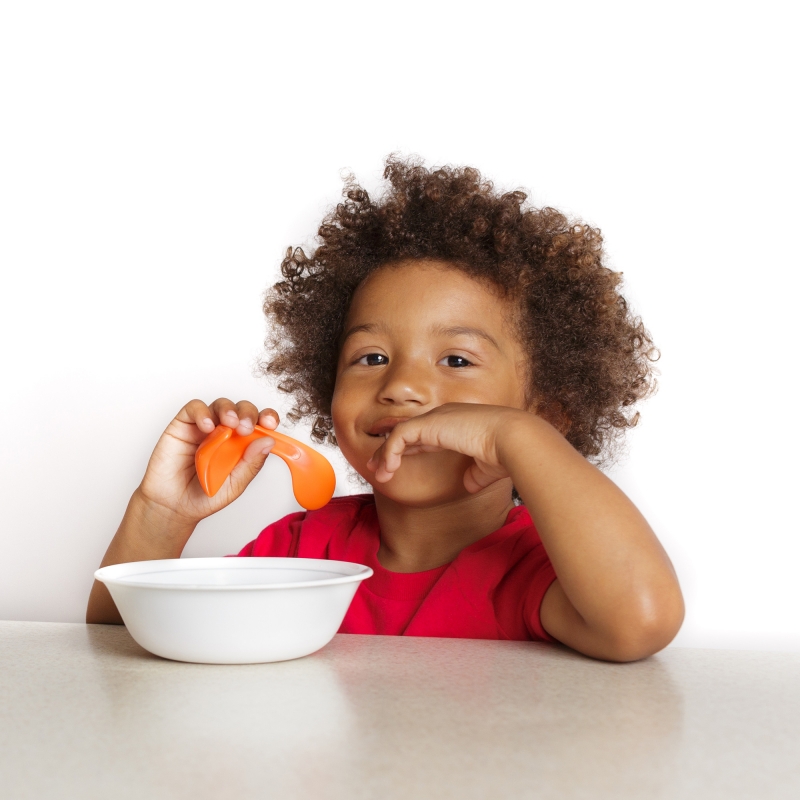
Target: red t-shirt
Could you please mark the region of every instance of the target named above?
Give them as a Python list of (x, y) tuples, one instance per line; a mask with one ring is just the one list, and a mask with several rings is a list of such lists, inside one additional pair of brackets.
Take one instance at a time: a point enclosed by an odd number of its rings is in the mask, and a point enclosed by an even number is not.
[(540, 606), (545, 593), (556, 576), (526, 507), (512, 507), (503, 526), (462, 550), (451, 563), (418, 573), (394, 573), (382, 567), (377, 558), (381, 536), (373, 494), (336, 497), (319, 510), (291, 513), (267, 527), (237, 555), (260, 557), (298, 557), (349, 561), (372, 567), (374, 575), (361, 583), (338, 632), (345, 633), (491, 639), (555, 641), (540, 625)]

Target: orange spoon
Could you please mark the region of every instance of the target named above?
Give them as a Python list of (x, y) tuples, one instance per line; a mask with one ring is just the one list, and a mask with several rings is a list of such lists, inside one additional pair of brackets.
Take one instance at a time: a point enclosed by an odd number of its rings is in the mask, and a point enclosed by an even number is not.
[(218, 426), (200, 445), (196, 453), (196, 471), (202, 488), (209, 497), (215, 495), (241, 458), (247, 446), (257, 438), (270, 437), (276, 442), (271, 452), (283, 459), (290, 469), (294, 495), (298, 503), (308, 510), (315, 510), (327, 504), (332, 497), (335, 487), (335, 476), (332, 466), (324, 456), (306, 445), (284, 434), (256, 425), (253, 433), (242, 437), (232, 429), (224, 426)]

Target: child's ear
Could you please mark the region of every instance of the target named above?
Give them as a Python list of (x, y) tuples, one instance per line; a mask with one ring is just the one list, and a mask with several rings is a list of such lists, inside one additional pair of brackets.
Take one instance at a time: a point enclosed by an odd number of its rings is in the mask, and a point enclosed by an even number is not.
[(534, 403), (533, 412), (548, 422), (560, 432), (565, 437), (571, 428), (571, 420), (564, 407), (558, 400), (540, 400)]

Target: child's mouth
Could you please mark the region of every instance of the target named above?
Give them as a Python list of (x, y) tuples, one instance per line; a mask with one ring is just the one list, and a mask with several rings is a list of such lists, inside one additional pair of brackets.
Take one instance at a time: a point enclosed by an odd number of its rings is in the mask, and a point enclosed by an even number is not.
[(379, 420), (372, 425), (370, 429), (366, 431), (367, 434), (376, 438), (387, 438), (396, 425), (410, 418), (411, 417), (387, 417)]

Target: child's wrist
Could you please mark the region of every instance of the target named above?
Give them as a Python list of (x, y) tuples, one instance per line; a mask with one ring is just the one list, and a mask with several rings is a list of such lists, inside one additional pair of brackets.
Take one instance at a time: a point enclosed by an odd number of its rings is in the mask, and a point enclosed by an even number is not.
[(193, 532), (199, 520), (190, 519), (167, 507), (152, 500), (145, 495), (140, 486), (134, 491), (125, 515), (143, 540), (146, 540), (157, 546), (179, 545), (181, 550)]
[(503, 466), (510, 471), (517, 462), (522, 458), (526, 467), (530, 469), (533, 463), (531, 457), (544, 455), (542, 451), (552, 447), (553, 439), (563, 440), (561, 434), (546, 421), (533, 413), (521, 410), (510, 409), (498, 430), (495, 445), (498, 459)]

